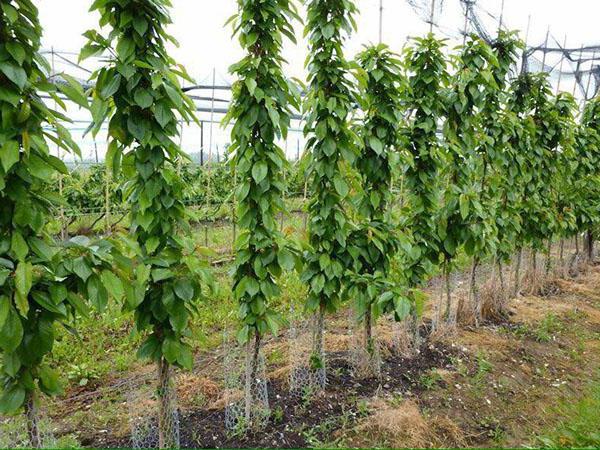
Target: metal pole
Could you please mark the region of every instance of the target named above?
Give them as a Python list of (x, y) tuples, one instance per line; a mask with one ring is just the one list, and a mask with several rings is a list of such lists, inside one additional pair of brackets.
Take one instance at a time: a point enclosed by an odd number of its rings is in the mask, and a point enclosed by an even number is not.
[(522, 58), (521, 74), (522, 72), (523, 74), (527, 65), (526, 63), (527, 57), (527, 46), (529, 33), (530, 29), (531, 19), (531, 15), (529, 15), (528, 18), (526, 29), (525, 38), (524, 43), (525, 41), (525, 47), (523, 51)]
[(583, 51), (584, 45), (582, 44), (580, 48), (580, 52), (575, 71), (575, 75), (574, 76), (575, 78), (572, 93), (573, 96), (575, 96), (578, 83), (577, 75), (579, 72), (581, 64), (581, 60), (583, 59)]
[(585, 108), (588, 99), (589, 91), (592, 75), (593, 70), (593, 66), (596, 55), (596, 51), (594, 50), (592, 57), (591, 65), (589, 73), (588, 80), (585, 91), (585, 95), (582, 108)]
[[(61, 205), (59, 208), (59, 214), (61, 226), (60, 236), (63, 241), (67, 239), (67, 235), (64, 207)], [(55, 54), (53, 46), (51, 48), (51, 67), (52, 75), (56, 74), (55, 73)], [(58, 178), (59, 192), (60, 197), (62, 198), (63, 192), (63, 175), (59, 174)], [(57, 143), (56, 147), (57, 151), (57, 157), (62, 160), (62, 152), (60, 147)], [(54, 109), (57, 109), (57, 103), (58, 102), (54, 101)]]
[(383, 19), (383, 0), (380, 0), (379, 5), (379, 42), (381, 45), (382, 41), (382, 37)]
[(499, 20), (498, 31), (498, 36), (500, 32), (502, 27), (503, 17), (505, 4), (505, 0), (502, 0), (501, 4), (501, 8)]
[(200, 120), (200, 166), (204, 166), (204, 125), (203, 127), (204, 122)]
[(463, 33), (463, 38), (462, 45), (464, 46), (466, 42), (467, 34), (468, 21), (469, 5), (468, 0), (464, 2), (465, 8), (464, 18)]
[(430, 21), (430, 25), (429, 32), (432, 33), (433, 29), (433, 25), (435, 6), (435, 0), (432, 0), (431, 5)]
[[(560, 90), (560, 88), (562, 77), (562, 71), (564, 60), (564, 54), (565, 53), (561, 52), (561, 60), (559, 66), (559, 77), (557, 83), (556, 93), (558, 94)], [(566, 47), (567, 43), (567, 36), (566, 33), (564, 38), (563, 45), (563, 52)]]
[(550, 28), (548, 27), (545, 40), (543, 54), (542, 62), (542, 66), (541, 71), (544, 72), (545, 70), (545, 64), (547, 52), (547, 49), (549, 37)]

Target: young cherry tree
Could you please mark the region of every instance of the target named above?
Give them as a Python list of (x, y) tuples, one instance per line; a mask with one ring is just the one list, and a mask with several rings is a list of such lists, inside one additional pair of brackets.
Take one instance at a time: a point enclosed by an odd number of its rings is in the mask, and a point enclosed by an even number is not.
[(349, 187), (344, 178), (343, 172), (348, 163), (352, 163), (356, 155), (356, 139), (349, 127), (348, 117), (352, 107), (352, 88), (348, 76), (348, 64), (343, 55), (343, 42), (354, 27), (353, 16), (358, 12), (352, 0), (310, 0), (307, 5), (307, 20), (305, 32), (310, 46), (310, 55), (306, 65), (309, 71), (309, 86), (304, 106), (306, 121), (304, 132), (308, 138), (306, 149), (311, 155), (309, 174), (312, 180), (311, 191), (313, 195), (309, 204), (310, 223), (308, 232), (310, 248), (305, 255), (305, 269), (301, 279), (309, 285), (307, 309), (317, 314), (310, 363), (311, 369), (324, 369), (323, 329), (325, 312), (335, 312), (339, 306), (346, 283), (346, 271), (349, 266), (349, 259), (347, 239), (349, 228), (347, 215), (342, 202), (348, 197)]
[(527, 154), (531, 177), (526, 186), (524, 208), (523, 225), (528, 243), (532, 252), (532, 274), (537, 274), (537, 252), (545, 250), (548, 237), (552, 237), (557, 229), (557, 214), (555, 210), (556, 203), (551, 185), (548, 180), (555, 181), (559, 167), (557, 161), (557, 156), (554, 150), (558, 145), (560, 136), (560, 128), (559, 116), (545, 72), (532, 75), (532, 118), (535, 126), (531, 141), (530, 150)]
[(440, 208), (441, 192), (439, 176), (442, 159), (442, 145), (437, 135), (438, 125), (446, 113), (444, 91), (448, 85), (449, 80), (443, 48), (445, 44), (431, 33), (423, 38), (416, 38), (413, 44), (405, 50), (405, 68), (408, 73), (408, 89), (405, 107), (410, 111), (407, 127), (404, 132), (407, 148), (403, 153), (405, 158), (404, 188), (406, 193), (406, 200), (402, 213), (402, 226), (408, 230), (412, 237), (411, 247), (403, 248), (402, 256), (405, 281), (408, 290), (405, 297), (396, 300), (395, 308), (396, 318), (401, 319), (411, 312), (414, 338), (418, 340), (418, 319), (423, 307), (423, 297), (419, 290), (432, 272), (433, 266), (438, 264), (441, 246), (437, 224), (433, 218), (437, 216)]
[[(112, 244), (105, 242), (91, 244), (87, 238), (75, 238), (65, 243), (56, 243), (45, 228), (55, 213), (61, 199), (50, 191), (56, 174), (67, 174), (67, 169), (62, 161), (51, 154), (48, 141), (78, 156), (79, 150), (60, 121), (69, 121), (65, 116), (48, 108), (40, 97), (42, 93), (51, 96), (59, 104), (64, 106), (48, 76), (50, 68), (39, 52), (42, 31), (36, 7), (29, 0), (0, 0), (0, 91), (0, 226), (0, 410), (1, 414), (16, 413), (22, 409), (26, 414), (30, 447), (41, 447), (43, 443), (38, 424), (38, 390), (50, 396), (61, 392), (60, 371), (50, 367), (45, 358), (52, 352), (56, 325), (61, 324), (69, 329), (76, 316), (88, 313), (88, 305), (82, 295), (101, 310), (109, 298), (108, 286), (113, 294), (122, 289), (121, 281), (109, 270), (114, 265)], [(85, 103), (82, 88), (65, 76), (71, 91)]]
[(252, 385), (256, 377), (261, 339), (269, 331), (277, 334), (280, 318), (269, 305), (270, 299), (280, 293), (276, 280), (283, 269), (290, 270), (295, 266), (295, 253), (285, 247), (276, 219), (277, 214), (283, 211), (284, 172), (288, 164), (285, 154), (277, 144), (275, 139), (286, 138), (290, 122), (291, 107), (299, 109), (299, 95), (283, 74), (281, 53), (283, 34), (294, 41), (292, 20), (298, 18), (293, 2), (286, 0), (238, 0), (239, 12), (233, 19), (240, 43), (248, 54), (230, 69), (238, 78), (233, 87), (233, 102), (224, 122), (234, 122), (231, 134), (235, 168), (240, 184), (236, 193), (239, 222), (242, 231), (237, 239), (234, 279), (234, 293), (239, 303), (239, 317), (243, 323), (237, 339), (247, 345), (246, 358), (245, 417), (247, 425), (252, 425)]
[(509, 107), (508, 78), (509, 70), (516, 60), (518, 50), (524, 46), (518, 38), (515, 32), (507, 32), (500, 30), (497, 38), (491, 45), (498, 62), (498, 67), (493, 71), (499, 90), (498, 95), (494, 98), (498, 110), (489, 119), (488, 129), (495, 144), (495, 169), (498, 174), (495, 194), (497, 199), (495, 219), (496, 241), (495, 263), (498, 267), (498, 274), (500, 281), (500, 300), (491, 313), (499, 317), (505, 317), (507, 313), (505, 302), (508, 295), (503, 274), (503, 264), (509, 261), (514, 254), (516, 247), (516, 242), (521, 229), (521, 223), (520, 210), (523, 198), (523, 186), (524, 156), (518, 152), (518, 142), (521, 130), (519, 120), (515, 112)]
[[(447, 117), (443, 127), (447, 150), (446, 156), (447, 162), (444, 168), (447, 186), (444, 193), (444, 203), (440, 216), (439, 232), (443, 257), (442, 268), (445, 277), (446, 303), (444, 316), (448, 322), (453, 322), (450, 280), (453, 261), (464, 246), (470, 256), (475, 252), (476, 242), (487, 242), (486, 236), (491, 232), (482, 218), (485, 213), (479, 198), (481, 187), (477, 177), (479, 166), (479, 155), (477, 151), (483, 134), (483, 118), (481, 113), (490, 91), (496, 88), (492, 73), (492, 67), (496, 62), (487, 43), (477, 36), (470, 36), (456, 58), (455, 65), (457, 70), (453, 78), (454, 82), (447, 101)], [(442, 304), (437, 308), (441, 319)]]
[(513, 238), (517, 257), (515, 265), (513, 296), (517, 296), (520, 290), (522, 256), (523, 250), (529, 243), (528, 230), (525, 225), (528, 213), (527, 204), (527, 195), (529, 191), (534, 189), (535, 181), (533, 172), (534, 168), (533, 161), (529, 156), (535, 139), (536, 128), (533, 116), (535, 84), (535, 80), (531, 73), (523, 72), (513, 80), (508, 91), (508, 98), (506, 102), (506, 111), (517, 119), (513, 123), (513, 134), (510, 139), (510, 144), (518, 158), (519, 174), (519, 183), (517, 196), (515, 200), (519, 203), (515, 211), (518, 215), (519, 226), (515, 231)]
[[(598, 213), (600, 206), (600, 172), (598, 168), (600, 164), (600, 98), (596, 97), (586, 103), (581, 118), (575, 137), (574, 148), (574, 153), (572, 161), (573, 167), (572, 179), (566, 185), (570, 187), (567, 191), (567, 201), (568, 209), (574, 216), (575, 222), (570, 231), (569, 235), (587, 231), (591, 233), (598, 225), (600, 218)], [(593, 247), (588, 244), (587, 249), (590, 258)]]
[(167, 55), (166, 41), (174, 41), (164, 30), (170, 19), (167, 9), (169, 0), (96, 0), (90, 9), (99, 11), (102, 23), (111, 29), (106, 38), (95, 31), (86, 32), (89, 41), (82, 51), (82, 57), (104, 51), (110, 54), (107, 64), (93, 74), (92, 128), (96, 130), (108, 119), (109, 148), (106, 163), (116, 171), (122, 169), (128, 179), (125, 190), (131, 209), (131, 233), (139, 248), (135, 271), (135, 281), (126, 287), (126, 309), (134, 312), (137, 331), (146, 333), (138, 355), (156, 362), (158, 369), (159, 421), (159, 447), (178, 446), (170, 375), (171, 365), (191, 369), (193, 361), (189, 323), (195, 308), (194, 303), (203, 297), (205, 287), (211, 285), (209, 274), (199, 258), (192, 239), (180, 233), (188, 231), (187, 217), (182, 198), (182, 183), (175, 169), (183, 155), (174, 139), (178, 134), (178, 114), (187, 119), (192, 118), (194, 103), (181, 92), (178, 77), (188, 78), (184, 70)]
[(357, 207), (361, 222), (357, 229), (351, 233), (348, 240), (349, 250), (353, 257), (353, 270), (355, 274), (351, 291), (357, 302), (358, 315), (364, 326), (364, 344), (371, 368), (375, 362), (375, 344), (372, 331), (373, 325), (389, 297), (389, 280), (390, 262), (398, 248), (398, 240), (395, 235), (394, 225), (390, 221), (390, 204), (393, 170), (397, 164), (400, 126), (403, 120), (401, 106), (401, 83), (402, 79), (400, 62), (387, 46), (381, 45), (368, 47), (357, 56), (357, 61), (363, 71), (362, 88), (357, 99), (364, 113), (358, 132), (361, 144), (360, 151), (355, 163), (361, 181), (362, 189), (357, 198)]

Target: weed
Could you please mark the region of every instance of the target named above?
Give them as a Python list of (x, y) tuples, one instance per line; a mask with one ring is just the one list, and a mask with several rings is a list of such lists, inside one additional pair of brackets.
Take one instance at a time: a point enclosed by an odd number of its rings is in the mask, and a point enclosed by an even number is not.
[(431, 369), (430, 371), (423, 374), (419, 377), (419, 384), (426, 390), (431, 390), (435, 388), (442, 380), (441, 376), (435, 369)]

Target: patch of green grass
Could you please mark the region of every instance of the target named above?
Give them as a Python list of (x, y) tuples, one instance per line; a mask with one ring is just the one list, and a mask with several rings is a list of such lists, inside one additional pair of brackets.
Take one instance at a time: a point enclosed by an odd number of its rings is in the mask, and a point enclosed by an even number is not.
[(560, 402), (557, 408), (557, 413), (567, 418), (558, 425), (537, 437), (536, 444), (546, 448), (600, 448), (600, 372), (598, 376), (590, 386), (584, 398), (574, 403), (568, 400), (564, 400)]
[(439, 385), (442, 380), (441, 375), (434, 369), (433, 369), (423, 374), (419, 377), (419, 384), (426, 390), (432, 390)]

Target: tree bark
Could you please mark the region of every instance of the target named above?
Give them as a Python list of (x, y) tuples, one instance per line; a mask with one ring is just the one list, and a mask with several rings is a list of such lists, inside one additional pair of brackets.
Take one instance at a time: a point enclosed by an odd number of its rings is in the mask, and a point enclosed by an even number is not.
[(365, 313), (364, 324), (364, 335), (365, 349), (370, 358), (372, 358), (374, 351), (373, 339), (372, 330), (372, 317), (371, 306), (369, 305)]
[(325, 305), (321, 304), (316, 318), (315, 329), (313, 335), (313, 348), (311, 358), (311, 369), (315, 370), (318, 369), (324, 369), (325, 365), (324, 346), (324, 325)]
[(253, 387), (257, 381), (257, 377), (259, 361), (261, 337), (258, 332), (255, 332), (255, 336), (254, 341), (249, 341), (246, 345), (246, 358), (245, 381), (245, 414), (246, 426), (250, 428), (254, 427), (252, 414), (253, 398)]
[(471, 304), (473, 308), (475, 317), (475, 323), (478, 327), (481, 317), (481, 306), (478, 291), (476, 279), (477, 275), (477, 269), (479, 264), (479, 260), (476, 256), (473, 261), (471, 272), (470, 286)]
[(35, 391), (28, 391), (24, 408), (26, 417), (29, 442), (32, 448), (42, 448), (42, 441), (39, 423), (39, 413), (37, 405)]
[(174, 414), (173, 394), (171, 384), (171, 380), (170, 365), (163, 356), (158, 363), (158, 386), (159, 408), (159, 422), (158, 426), (159, 438), (159, 448), (175, 448), (179, 447), (179, 442), (177, 442), (177, 430), (175, 428), (177, 425), (174, 420), (173, 414)]
[(591, 230), (587, 230), (585, 238), (585, 246), (587, 261), (591, 263), (593, 259), (593, 234)]
[(446, 305), (445, 318), (447, 323), (449, 324), (453, 323), (452, 307), (451, 286), (451, 272), (450, 267), (447, 263), (444, 269), (445, 275), (445, 285), (446, 301)]
[(522, 260), (522, 252), (523, 252), (522, 248), (519, 248), (518, 251), (517, 255), (517, 259), (515, 267), (515, 275), (514, 288), (513, 297), (515, 298), (519, 295), (520, 287), (520, 271)]
[(547, 253), (545, 269), (545, 275), (548, 276), (550, 272), (551, 266), (551, 256), (552, 244), (552, 240), (551, 236), (548, 240), (547, 247)]

